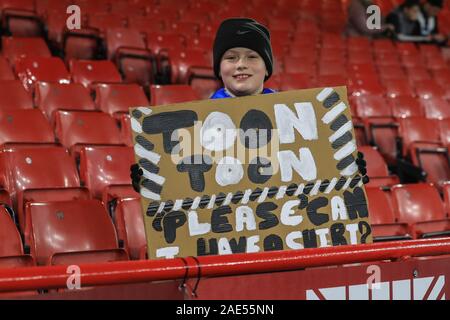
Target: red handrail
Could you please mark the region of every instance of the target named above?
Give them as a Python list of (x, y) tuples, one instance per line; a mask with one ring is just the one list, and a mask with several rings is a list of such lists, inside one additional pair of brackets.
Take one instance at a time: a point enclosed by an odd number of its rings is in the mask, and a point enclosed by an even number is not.
[[(190, 257), (183, 259), (179, 258), (164, 260), (148, 260), (91, 264), (80, 265), (81, 275), (81, 286), (109, 285), (179, 279), (197, 277), (207, 277), (293, 270), (330, 265), (337, 265), (362, 262), (399, 259), (411, 256), (424, 256), (450, 254), (450, 238), (431, 239), (389, 242), (361, 245), (333, 247), (310, 249), (215, 256)], [(66, 288), (68, 279), (67, 266), (49, 266), (45, 267), (33, 267), (10, 269), (0, 269), (0, 291), (21, 291), (41, 289)]]

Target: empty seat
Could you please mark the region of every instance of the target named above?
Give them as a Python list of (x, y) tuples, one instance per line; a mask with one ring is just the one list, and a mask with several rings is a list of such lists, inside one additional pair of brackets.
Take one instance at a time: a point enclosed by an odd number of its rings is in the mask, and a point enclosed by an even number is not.
[(450, 105), (447, 101), (440, 97), (434, 97), (434, 96), (428, 99), (422, 99), (421, 102), (424, 108), (426, 118), (431, 119), (445, 119), (450, 118)]
[(150, 85), (150, 105), (154, 106), (179, 103), (199, 100), (199, 96), (197, 94), (192, 88), (191, 86), (187, 85)]
[(147, 243), (146, 238), (141, 202), (140, 198), (134, 198), (122, 198), (117, 201), (114, 217), (115, 217), (115, 223), (119, 239), (124, 241), (124, 248), (128, 251), (130, 258), (136, 260), (145, 258), (145, 251)]
[(45, 117), (41, 111), (36, 109), (31, 109), (29, 110), (0, 110), (0, 145), (9, 144), (22, 144), (26, 143), (30, 144), (39, 143), (55, 143), (55, 139), (53, 134), (53, 130)]
[(394, 162), (396, 157), (396, 147), (395, 140), (398, 134), (397, 124), (392, 116), (392, 111), (388, 102), (385, 98), (375, 95), (363, 95), (355, 98), (357, 115), (362, 118), (366, 131), (367, 137), (372, 144), (377, 146), (390, 165)]
[(377, 187), (368, 187), (365, 188), (368, 200), (369, 217), (372, 229), (372, 233), (375, 241), (398, 240), (412, 238), (409, 234), (408, 225), (405, 223), (399, 223), (395, 216), (394, 210), (390, 193), (390, 191)]
[(179, 52), (173, 50), (169, 52), (169, 56), (171, 67), (171, 73), (172, 83), (189, 84), (191, 83), (193, 77), (199, 76), (205, 78), (209, 78), (214, 81), (216, 79), (212, 69), (212, 64), (210, 60), (204, 52), (200, 50), (194, 50), (190, 49)]
[(55, 134), (60, 143), (67, 148), (70, 148), (76, 158), (82, 145), (108, 145), (121, 144), (119, 129), (114, 119), (108, 114), (101, 112), (75, 111), (55, 111)]
[(36, 85), (35, 99), (35, 103), (46, 115), (50, 119), (55, 110), (95, 110), (95, 105), (88, 90), (82, 84), (63, 84), (55, 83), (41, 82)]
[(147, 41), (147, 46), (153, 53), (158, 54), (163, 50), (169, 50), (174, 49), (176, 50), (185, 48), (185, 38), (182, 34), (174, 33), (163, 33), (152, 31), (146, 33)]
[(36, 83), (40, 81), (49, 82), (66, 83), (70, 83), (70, 76), (63, 62), (60, 58), (52, 57), (31, 57), (27, 57), (19, 58), (16, 62), (15, 66), (16, 74), (26, 89), (33, 90)]
[(416, 82), (428, 81), (432, 81), (430, 74), (427, 69), (421, 66), (417, 66), (413, 67), (409, 67), (406, 69), (409, 82), (414, 85)]
[(358, 147), (359, 151), (363, 153), (367, 163), (367, 174), (370, 179), (368, 187), (375, 187), (388, 186), (393, 185), (399, 183), (398, 177), (389, 174), (388, 168), (386, 163), (382, 156), (374, 147), (368, 146), (362, 146)]
[(35, 265), (33, 258), (29, 255), (24, 254), (23, 246), (21, 237), (19, 233), (14, 222), (5, 206), (1, 205), (0, 208), (0, 240), (2, 245), (0, 247), (0, 269), (6, 268), (29, 267)]
[(443, 97), (445, 93), (443, 89), (437, 84), (432, 81), (418, 81), (414, 83), (415, 89), (418, 97), (422, 99), (439, 98)]
[(392, 195), (396, 216), (400, 222), (404, 222), (410, 224), (410, 232), (414, 238), (421, 238), (446, 235), (450, 235), (450, 220), (447, 218), (442, 201), (437, 190), (430, 184), (421, 183), (419, 184), (399, 185), (392, 187)]
[(27, 240), (36, 259), (38, 265), (56, 265), (94, 263), (127, 260), (127, 254), (123, 249), (119, 249), (116, 233), (112, 222), (101, 202), (97, 200), (79, 200), (75, 201), (41, 202), (29, 203), (26, 207), (26, 214), (30, 224), (30, 236)]
[(15, 59), (27, 56), (31, 56), (52, 57), (49, 49), (43, 38), (37, 37), (33, 38), (11, 37), (2, 37), (3, 55), (8, 58), (11, 64), (14, 64)]
[(64, 200), (73, 199), (88, 198), (87, 189), (80, 188), (80, 182), (75, 164), (66, 149), (60, 147), (50, 146), (42, 146), (38, 147), (20, 147), (8, 149), (1, 153), (0, 163), (4, 171), (1, 177), (2, 183), (9, 192), (13, 200), (14, 206), (17, 210), (19, 222), (23, 232), (25, 230), (26, 222), (24, 217), (23, 206), (26, 202), (31, 201)]
[(290, 74), (284, 74), (281, 78), (280, 87), (279, 87), (281, 91), (295, 90), (300, 89), (305, 89), (310, 87), (310, 82), (309, 77), (302, 74), (288, 73)]
[(405, 96), (408, 97), (412, 97), (414, 96), (414, 92), (410, 85), (406, 82), (395, 80), (385, 80), (383, 83), (386, 89), (386, 96), (390, 98), (396, 98)]
[(103, 60), (105, 61), (83, 60), (70, 60), (70, 68), (72, 79), (75, 83), (79, 83), (83, 85), (88, 88), (97, 83), (121, 83), (121, 78), (120, 74), (113, 63), (111, 61)]
[(21, 82), (17, 80), (5, 80), (0, 82), (0, 110), (21, 109), (33, 109), (33, 103), (32, 98), (30, 93), (26, 91)]
[(143, 90), (139, 85), (133, 84), (100, 84), (96, 86), (96, 104), (101, 111), (111, 114), (129, 112), (129, 108), (143, 106), (148, 106), (149, 102)]
[(347, 81), (345, 77), (341, 75), (319, 75), (316, 81), (316, 85), (319, 87), (328, 87), (333, 86), (331, 87), (339, 86), (343, 86), (347, 85)]
[(428, 145), (437, 146), (440, 144), (439, 129), (438, 123), (436, 120), (421, 118), (405, 118), (399, 120), (400, 127), (399, 128), (402, 141), (403, 148), (402, 153), (405, 157), (409, 153), (414, 154), (415, 144), (421, 145)]
[(156, 72), (153, 67), (153, 56), (151, 51), (147, 50), (146, 45), (138, 29), (118, 28), (113, 29), (108, 29), (106, 35), (108, 58), (115, 61), (117, 66), (124, 77), (124, 81), (129, 82), (135, 82), (141, 85), (147, 85), (154, 82), (154, 75)]
[(411, 160), (412, 164), (419, 168), (426, 173), (425, 181), (435, 183), (440, 189), (444, 182), (450, 179), (450, 172), (448, 156), (448, 150), (441, 144), (439, 130), (439, 124), (436, 120), (432, 120), (420, 118), (408, 118), (400, 120), (400, 133), (402, 138), (403, 148), (403, 155), (408, 156)]
[(7, 60), (2, 56), (0, 56), (0, 81), (9, 80), (15, 80), (15, 76)]
[[(110, 190), (117, 186), (117, 191), (125, 190), (125, 195), (136, 195), (130, 184), (129, 169), (131, 164), (135, 163), (134, 149), (130, 147), (120, 146), (97, 146), (93, 147), (85, 147), (80, 150), (80, 177), (82, 182), (90, 191), (92, 196), (99, 199), (103, 199), (106, 205), (106, 194), (115, 192)], [(120, 193), (117, 197), (121, 197)], [(158, 172), (152, 172), (155, 174)]]
[(394, 99), (390, 100), (392, 111), (392, 115), (396, 118), (421, 117), (425, 116), (420, 103), (417, 99), (409, 96), (399, 96)]
[(0, 3), (0, 10), (2, 15), (3, 25), (2, 27), (11, 35), (21, 37), (27, 37), (40, 36), (42, 33), (42, 28), (40, 18), (35, 12), (35, 4), (33, 0), (2, 0)]
[(125, 15), (117, 13), (113, 14), (114, 13), (104, 12), (92, 12), (89, 16), (88, 23), (89, 27), (96, 29), (99, 31), (102, 37), (106, 34), (107, 30), (115, 28), (121, 28), (126, 26), (127, 19)]

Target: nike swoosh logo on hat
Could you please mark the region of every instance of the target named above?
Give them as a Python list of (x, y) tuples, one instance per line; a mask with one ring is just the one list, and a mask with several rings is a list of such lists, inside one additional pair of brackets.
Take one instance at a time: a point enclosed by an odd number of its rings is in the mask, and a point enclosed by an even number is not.
[(238, 30), (236, 33), (236, 34), (241, 35), (245, 34), (251, 31), (244, 31)]

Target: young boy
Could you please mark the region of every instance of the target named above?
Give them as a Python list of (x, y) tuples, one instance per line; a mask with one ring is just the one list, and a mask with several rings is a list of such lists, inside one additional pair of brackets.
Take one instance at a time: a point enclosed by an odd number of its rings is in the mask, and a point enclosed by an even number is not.
[(264, 82), (272, 75), (273, 65), (273, 58), (270, 40), (270, 34), (267, 28), (252, 19), (244, 18), (232, 18), (222, 22), (217, 32), (213, 48), (213, 66), (216, 77), (222, 80), (225, 87), (218, 90), (211, 96), (211, 99), (235, 97), (261, 94), (274, 93), (272, 89), (264, 88)]
[[(252, 19), (244, 18), (231, 18), (223, 21), (219, 27), (214, 43), (213, 50), (213, 67), (216, 76), (223, 81), (224, 87), (218, 90), (212, 95), (210, 99), (230, 98), (253, 95), (274, 93), (275, 91), (268, 88), (264, 88), (264, 82), (272, 75), (273, 67), (273, 58), (270, 40), (270, 34), (267, 28)], [(139, 192), (141, 178), (143, 173), (138, 164), (133, 164), (130, 169), (130, 176), (132, 180), (132, 184), (135, 191)], [(370, 181), (366, 175), (366, 163), (363, 159), (363, 154), (358, 152), (357, 164), (364, 183)]]

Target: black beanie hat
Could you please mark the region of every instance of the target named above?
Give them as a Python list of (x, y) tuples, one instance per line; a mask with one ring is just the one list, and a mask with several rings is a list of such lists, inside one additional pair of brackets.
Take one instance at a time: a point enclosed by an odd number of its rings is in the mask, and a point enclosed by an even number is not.
[(271, 76), (273, 69), (273, 58), (270, 40), (270, 34), (267, 28), (253, 19), (245, 18), (232, 18), (223, 21), (218, 29), (214, 43), (213, 54), (214, 74), (220, 79), (220, 64), (223, 54), (229, 49), (237, 47), (241, 47), (248, 48), (257, 52), (263, 58), (268, 74), (265, 78), (266, 81)]

